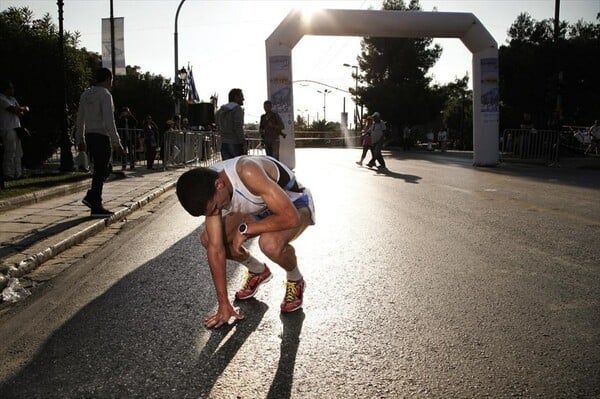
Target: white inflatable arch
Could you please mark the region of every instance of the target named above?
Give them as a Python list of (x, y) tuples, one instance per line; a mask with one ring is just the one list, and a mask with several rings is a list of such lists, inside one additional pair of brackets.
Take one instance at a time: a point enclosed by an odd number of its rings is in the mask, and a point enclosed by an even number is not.
[(290, 167), (295, 168), (294, 116), (291, 51), (304, 35), (395, 37), (418, 38), (422, 37), (459, 38), (473, 55), (472, 64), (473, 90), (473, 164), (479, 166), (495, 166), (499, 160), (498, 93), (498, 52), (497, 43), (477, 18), (471, 13), (428, 12), (383, 10), (319, 10), (306, 14), (299, 10), (292, 10), (266, 40), (266, 51), (268, 90), (268, 96), (273, 103), (273, 107), (282, 117), (286, 125), (285, 132), (288, 136), (280, 142), (280, 159)]

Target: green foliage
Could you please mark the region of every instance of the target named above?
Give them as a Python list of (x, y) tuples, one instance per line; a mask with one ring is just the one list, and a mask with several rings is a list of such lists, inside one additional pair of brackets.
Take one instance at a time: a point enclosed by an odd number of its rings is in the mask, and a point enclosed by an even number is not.
[[(54, 152), (59, 144), (62, 122), (61, 117), (63, 108), (67, 105), (69, 112), (74, 112), (79, 95), (89, 79), (88, 64), (89, 57), (86, 51), (76, 49), (78, 35), (64, 32), (64, 65), (60, 58), (58, 30), (47, 13), (40, 19), (34, 20), (32, 11), (27, 8), (16, 8), (12, 7), (0, 12), (0, 52), (3, 56), (3, 61), (0, 65), (0, 76), (13, 82), (16, 92), (15, 96), (21, 105), (28, 105), (32, 111), (22, 119), (22, 124), (30, 130), (32, 137), (24, 142), (24, 165), (29, 168), (38, 166)], [(62, 89), (63, 75), (66, 83), (66, 93)]]
[(319, 120), (313, 121), (313, 122), (308, 129), (310, 131), (339, 131), (340, 129), (340, 123), (338, 122), (327, 122), (327, 121), (323, 119), (324, 120)]
[[(357, 60), (360, 68), (359, 81), (364, 84), (358, 88), (358, 94), (351, 90), (358, 98), (358, 103), (365, 105), (371, 113), (377, 110), (387, 122), (396, 126), (422, 124), (435, 118), (439, 113), (442, 107), (443, 99), (438, 92), (430, 87), (431, 79), (425, 75), (440, 57), (442, 50), (439, 45), (432, 45), (433, 39), (429, 38), (389, 38), (365, 37), (361, 43), (361, 53)], [(408, 7), (403, 0), (385, 0), (383, 4), (383, 10), (396, 10), (419, 11), (421, 8), (418, 0), (410, 0)]]
[(597, 105), (600, 101), (600, 76), (597, 71), (597, 61), (600, 57), (600, 24), (587, 23), (580, 21), (573, 25), (569, 25), (565, 22), (560, 22), (558, 40), (554, 41), (553, 20), (535, 21), (527, 13), (519, 15), (509, 30), (509, 38), (508, 45), (499, 47), (501, 112), (500, 129), (518, 127), (523, 121), (524, 114), (531, 115), (533, 125), (538, 128), (554, 128), (561, 124), (586, 125), (598, 118), (598, 109)]
[(472, 149), (473, 140), (472, 127), (472, 91), (468, 89), (469, 76), (466, 75), (462, 78), (458, 78), (453, 82), (439, 88), (440, 94), (447, 99), (443, 110), (443, 117), (442, 121), (448, 132), (450, 140), (457, 141), (458, 145), (458, 149), (468, 150)]
[(155, 75), (148, 73), (141, 74), (138, 66), (133, 67), (127, 66), (125, 76), (117, 76), (114, 82), (112, 93), (116, 111), (125, 106), (129, 107), (139, 123), (144, 119), (146, 115), (150, 115), (157, 124), (161, 130), (165, 130), (167, 120), (172, 119), (174, 111), (174, 104), (173, 100), (172, 87), (169, 81), (160, 75)]

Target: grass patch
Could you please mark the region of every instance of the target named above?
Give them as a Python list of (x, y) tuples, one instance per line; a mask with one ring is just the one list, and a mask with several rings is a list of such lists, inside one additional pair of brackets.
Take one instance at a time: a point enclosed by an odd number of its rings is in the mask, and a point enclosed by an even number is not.
[(80, 181), (91, 178), (91, 174), (88, 172), (60, 172), (56, 171), (52, 173), (44, 172), (30, 175), (21, 179), (6, 181), (5, 184), (5, 189), (0, 191), (0, 200), (14, 197), (62, 185)]

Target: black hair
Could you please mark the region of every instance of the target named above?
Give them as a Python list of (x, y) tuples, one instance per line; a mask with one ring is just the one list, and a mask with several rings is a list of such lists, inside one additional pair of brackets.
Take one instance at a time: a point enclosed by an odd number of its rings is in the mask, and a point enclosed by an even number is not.
[(104, 82), (110, 78), (112, 78), (112, 72), (107, 68), (101, 68), (96, 71), (95, 76), (95, 84), (101, 83)]
[(228, 95), (228, 98), (229, 102), (233, 102), (236, 95), (242, 95), (242, 89), (238, 88), (234, 88), (232, 89), (231, 89)]
[(263, 105), (268, 105), (266, 104), (272, 105), (272, 102), (269, 100), (265, 100), (267, 101), (264, 101)]
[(200, 216), (205, 214), (208, 201), (213, 197), (216, 191), (215, 182), (218, 177), (218, 172), (210, 168), (199, 167), (185, 172), (178, 179), (176, 187), (176, 193), (180, 203), (187, 212), (193, 216)]

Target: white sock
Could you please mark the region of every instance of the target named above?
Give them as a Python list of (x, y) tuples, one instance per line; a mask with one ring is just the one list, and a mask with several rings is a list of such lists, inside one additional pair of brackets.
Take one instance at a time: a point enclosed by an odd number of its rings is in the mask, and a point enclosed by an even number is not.
[(255, 273), (262, 273), (265, 269), (265, 264), (257, 259), (252, 255), (250, 254), (248, 258), (240, 263), (247, 267), (250, 272)]
[(286, 272), (287, 276), (287, 280), (292, 281), (300, 281), (298, 280), (302, 279), (302, 275), (298, 267), (295, 267), (292, 271), (288, 271)]

